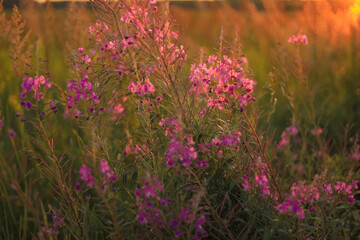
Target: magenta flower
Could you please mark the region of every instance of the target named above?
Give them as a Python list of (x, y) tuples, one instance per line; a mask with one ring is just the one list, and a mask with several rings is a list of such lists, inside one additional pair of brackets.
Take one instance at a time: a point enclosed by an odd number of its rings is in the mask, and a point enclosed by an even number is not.
[(92, 169), (87, 167), (84, 163), (79, 171), (80, 177), (81, 180), (85, 181), (86, 185), (90, 187), (94, 187), (96, 182), (93, 176), (91, 175)]
[(176, 227), (178, 225), (178, 221), (174, 220), (171, 222), (171, 227)]
[(16, 136), (16, 134), (14, 130), (12, 129), (11, 128), (8, 132), (10, 139), (14, 139)]
[(180, 213), (178, 217), (185, 222), (189, 222), (188, 223), (194, 220), (194, 215), (190, 213), (190, 209), (187, 207), (183, 208), (182, 208)]
[(354, 196), (355, 195), (349, 195), (348, 198), (349, 203), (353, 204), (355, 199)]
[(110, 172), (110, 167), (108, 166), (108, 162), (106, 161), (101, 160), (100, 163), (99, 167), (100, 173), (104, 174), (104, 175), (109, 172)]
[[(49, 80), (49, 78), (45, 78), (42, 74), (41, 76), (34, 76), (36, 77), (23, 78), (23, 83), (21, 84), (22, 90), (20, 94), (20, 98), (24, 98), (26, 97), (28, 93), (33, 93), (33, 96), (36, 101), (41, 101), (44, 97), (44, 93), (40, 91), (44, 91), (52, 87), (52, 83)], [(32, 107), (32, 103), (28, 101), (20, 101), (21, 106), (25, 108), (31, 109)]]
[(206, 108), (205, 108), (199, 113), (199, 117), (202, 117), (206, 112)]

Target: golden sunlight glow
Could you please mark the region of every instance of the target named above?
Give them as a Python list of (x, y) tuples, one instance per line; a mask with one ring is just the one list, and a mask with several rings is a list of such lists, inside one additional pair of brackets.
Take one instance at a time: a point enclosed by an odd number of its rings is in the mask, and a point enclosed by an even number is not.
[(350, 7), (350, 11), (353, 16), (354, 20), (355, 19), (359, 16), (360, 12), (360, 0), (355, 0), (353, 5)]

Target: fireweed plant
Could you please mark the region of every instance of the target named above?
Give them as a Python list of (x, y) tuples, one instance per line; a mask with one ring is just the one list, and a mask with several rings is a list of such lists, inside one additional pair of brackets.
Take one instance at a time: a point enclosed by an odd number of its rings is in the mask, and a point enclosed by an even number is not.
[[(28, 236), (37, 239), (265, 239), (353, 239), (360, 234), (358, 202), (355, 195), (358, 190), (358, 180), (352, 178), (353, 172), (346, 178), (337, 177), (325, 170), (307, 180), (286, 179), (290, 150), (301, 144), (301, 133), (296, 126), (299, 115), (294, 115), (293, 124), (283, 131), (279, 145), (273, 141), (273, 136), (267, 138), (257, 128), (258, 114), (253, 107), (257, 82), (251, 72), (237, 35), (230, 44), (220, 35), (215, 53), (201, 51), (197, 60), (190, 59), (180, 41), (180, 32), (168, 12), (168, 3), (159, 3), (154, 0), (123, 0), (114, 2), (94, 0), (92, 4), (98, 20), (88, 27), (89, 46), (76, 48), (70, 58), (72, 74), (64, 89), (52, 82), (52, 76), (38, 70), (22, 79), (19, 96), (23, 114), (17, 114), (35, 137), (34, 145), (39, 153), (36, 158), (51, 197), (51, 201), (34, 205), (33, 200), (21, 191), (23, 187), (13, 182), (12, 187), (18, 194), (36, 230)], [(52, 123), (60, 116), (77, 126), (74, 130), (83, 148), (83, 156), (73, 156), (69, 153), (59, 153), (56, 148), (61, 130)], [(290, 37), (287, 44), (308, 45), (308, 37), (304, 34)], [(320, 141), (323, 130), (315, 124), (310, 133)], [(10, 128), (8, 136), (15, 146), (16, 132)], [(357, 162), (360, 149), (355, 149), (351, 156)], [(0, 131), (5, 123), (0, 114)]]

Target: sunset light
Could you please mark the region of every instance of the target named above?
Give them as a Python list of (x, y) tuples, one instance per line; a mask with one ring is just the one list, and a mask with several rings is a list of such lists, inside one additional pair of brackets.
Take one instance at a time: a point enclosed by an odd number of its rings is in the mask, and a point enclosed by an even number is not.
[(360, 0), (355, 0), (353, 5), (350, 7), (350, 11), (354, 19), (357, 19), (358, 15), (359, 17), (360, 11)]

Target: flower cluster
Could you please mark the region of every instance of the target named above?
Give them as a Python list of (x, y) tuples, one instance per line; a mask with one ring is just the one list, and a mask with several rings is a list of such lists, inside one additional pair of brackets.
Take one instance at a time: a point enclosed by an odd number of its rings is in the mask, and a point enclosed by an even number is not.
[(49, 228), (45, 226), (41, 227), (41, 231), (38, 234), (38, 239), (50, 239), (54, 238), (56, 239), (59, 233), (59, 227), (62, 227), (64, 224), (64, 217), (59, 217), (58, 213), (56, 211), (52, 216), (53, 223), (51, 228), (50, 226)]
[[(49, 78), (46, 78), (42, 75), (40, 76), (31, 77), (27, 78), (27, 77), (23, 78), (23, 82), (21, 85), (22, 91), (20, 95), (20, 99), (21, 97), (22, 99), (26, 97), (28, 93), (33, 93), (33, 97), (37, 102), (43, 99), (44, 97), (44, 91), (52, 87), (52, 83), (49, 80)], [(21, 105), (25, 108), (31, 109), (33, 104), (29, 101), (20, 101)]]
[(231, 59), (225, 55), (219, 60), (217, 56), (211, 55), (205, 63), (201, 63), (197, 65), (192, 64), (191, 71), (189, 79), (192, 83), (191, 91), (201, 94), (207, 99), (207, 107), (215, 107), (219, 109), (223, 109), (227, 107), (234, 108), (238, 108), (242, 111), (244, 110), (244, 106), (248, 105), (249, 101), (255, 100), (251, 94), (257, 82), (246, 77), (246, 69), (242, 67), (242, 61), (240, 60)]
[(291, 214), (291, 213), (295, 216), (300, 219), (304, 219), (305, 217), (304, 209), (303, 208), (299, 203), (298, 201), (288, 199), (276, 207), (281, 214)]
[(163, 118), (159, 123), (160, 126), (164, 128), (165, 128), (165, 136), (172, 138), (173, 138), (179, 135), (182, 130), (181, 126), (175, 118), (171, 117), (172, 118)]
[(311, 130), (311, 134), (316, 136), (317, 135), (321, 135), (323, 131), (323, 129), (319, 127), (317, 127)]
[(93, 177), (91, 173), (92, 173), (92, 169), (87, 167), (85, 164), (83, 164), (79, 171), (80, 177), (81, 180), (85, 181), (85, 184), (89, 187), (94, 187), (96, 182), (95, 178)]
[(90, 81), (87, 75), (88, 74), (84, 74), (84, 78), (79, 81), (73, 80), (71, 78), (68, 82), (67, 87), (70, 93), (68, 96), (68, 104), (67, 108), (72, 112), (73, 116), (78, 117), (81, 113), (77, 106), (79, 101), (84, 100), (89, 102), (91, 106), (90, 108), (90, 112), (94, 113), (95, 109), (94, 106), (99, 104), (99, 98), (96, 93), (91, 82)]
[(298, 34), (297, 36), (293, 35), (289, 38), (288, 42), (293, 44), (296, 43), (299, 45), (303, 44), (304, 45), (308, 45), (308, 39), (306, 35), (304, 34)]
[(298, 131), (296, 127), (295, 126), (291, 126), (286, 129), (286, 130), (282, 132), (280, 144), (279, 142), (279, 148), (284, 148), (285, 146), (290, 144), (291, 136), (296, 136), (298, 133)]
[[(266, 174), (267, 173), (263, 170), (261, 170), (259, 175), (255, 175), (253, 182), (254, 189), (261, 194), (261, 198), (262, 200), (265, 196), (265, 195), (269, 196), (271, 195), (270, 188), (268, 184), (268, 180)], [(248, 181), (250, 180), (248, 175), (246, 175), (242, 178), (244, 178), (242, 185), (246, 191), (248, 191), (252, 188), (252, 184)]]
[[(203, 237), (207, 237), (208, 235), (207, 231), (203, 229), (207, 219), (206, 214), (202, 213), (203, 212), (199, 213), (196, 217), (192, 212), (191, 214), (191, 209), (188, 207), (184, 207), (178, 215), (179, 221), (175, 220), (172, 221), (172, 227), (175, 228), (181, 223), (181, 221), (185, 223), (193, 223), (195, 219), (197, 219), (195, 223), (195, 234), (193, 235), (194, 239), (198, 240), (202, 238)], [(175, 232), (175, 236), (179, 236), (181, 235), (181, 231), (180, 230), (176, 230)]]
[(158, 182), (157, 177), (152, 177), (148, 176), (148, 179), (142, 181), (140, 189), (136, 189), (135, 192), (136, 200), (138, 208), (138, 214), (136, 219), (143, 225), (148, 224), (152, 224), (154, 221), (160, 228), (164, 227), (164, 220), (161, 215), (161, 210), (156, 206), (160, 204), (163, 206), (168, 204), (170, 201), (170, 199), (160, 199), (160, 193), (164, 191), (163, 183), (159, 181)]
[[(202, 159), (198, 159), (198, 154), (195, 148), (195, 143), (191, 135), (187, 135), (183, 136), (181, 127), (177, 120), (173, 118), (169, 118), (167, 119), (161, 119), (159, 125), (165, 129), (165, 136), (169, 137), (171, 140), (169, 144), (169, 148), (166, 153), (166, 165), (171, 168), (177, 168), (181, 166), (185, 167), (185, 169), (188, 173), (190, 165), (194, 164), (197, 158), (196, 165), (199, 167), (207, 167), (208, 163), (207, 160)], [(208, 152), (208, 148), (202, 144), (202, 151)]]
[[(93, 36), (98, 37), (102, 36), (103, 33), (107, 32), (109, 28), (105, 22), (103, 22), (97, 21), (95, 25), (93, 26), (89, 26), (88, 29), (88, 33)], [(101, 38), (98, 38), (97, 42), (101, 41)]]
[[(185, 166), (186, 170), (190, 170), (187, 168), (192, 165), (194, 160), (197, 158), (197, 153), (194, 147), (194, 143), (191, 136), (187, 136), (189, 137), (186, 137), (185, 145), (182, 140), (181, 142), (175, 138), (173, 138), (169, 144), (169, 148), (166, 153), (166, 157), (167, 159), (166, 163), (168, 167), (172, 168), (176, 168), (180, 165)], [(203, 160), (205, 161), (198, 161), (197, 163), (198, 167), (207, 166), (207, 161)]]
[(114, 172), (115, 171), (111, 171), (107, 161), (100, 160), (99, 170), (100, 172), (103, 176), (105, 183), (100, 187), (104, 188), (106, 184), (107, 185), (110, 185), (117, 181), (118, 179)]
[(317, 182), (310, 186), (304, 184), (303, 182), (299, 183), (294, 183), (291, 188), (291, 195), (283, 202), (276, 207), (281, 214), (292, 214), (300, 219), (305, 219), (305, 206), (310, 209), (311, 213), (315, 211), (314, 207), (312, 207), (315, 201), (322, 199), (324, 200), (333, 201), (336, 195), (341, 198), (344, 196), (349, 203), (354, 203), (354, 196), (352, 191), (358, 189), (358, 180), (353, 180), (351, 184), (347, 184), (344, 182), (337, 182), (333, 188), (330, 184), (324, 184), (322, 188)]
[(236, 149), (239, 149), (239, 146), (241, 138), (241, 132), (237, 130), (236, 129), (232, 135), (224, 135), (219, 137), (216, 137), (210, 141), (210, 144), (214, 146), (221, 146), (228, 147), (232, 147)]
[(207, 218), (206, 213), (196, 211), (190, 206), (182, 207), (179, 214), (172, 216), (168, 214), (169, 205), (172, 201), (168, 198), (161, 198), (160, 194), (164, 194), (164, 185), (154, 176), (152, 177), (147, 174), (147, 180), (142, 180), (140, 188), (135, 190), (136, 204), (138, 208), (138, 211), (136, 219), (142, 225), (149, 226), (153, 232), (161, 231), (161, 229), (165, 229), (167, 232), (170, 228), (174, 237), (179, 237), (190, 229), (195, 239), (200, 239), (203, 237), (207, 237), (208, 235), (204, 228)]
[[(173, 31), (170, 21), (166, 21), (160, 25), (155, 16), (158, 8), (153, 4), (157, 2), (153, 0), (151, 1), (136, 1), (130, 6), (120, 5), (120, 10), (123, 10), (120, 20), (130, 29), (130, 25), (133, 31), (127, 31), (127, 36), (123, 37), (121, 44), (122, 49), (125, 50), (129, 45), (142, 46), (144, 41), (148, 39), (147, 44), (152, 43), (156, 45), (157, 54), (160, 55), (162, 60), (158, 59), (160, 64), (160, 65), (167, 64), (169, 65), (174, 63), (179, 60), (186, 60), (186, 53), (183, 46), (178, 47), (173, 41), (178, 39), (179, 35), (177, 31)], [(147, 50), (150, 46), (146, 46)]]
[[(300, 183), (293, 183), (291, 190), (291, 196), (283, 202), (277, 206), (277, 208), (281, 214), (291, 214), (291, 213), (295, 216), (300, 219), (305, 219), (304, 204), (311, 205), (315, 200), (319, 200), (321, 191), (316, 184), (311, 186), (307, 186), (302, 182)], [(331, 188), (331, 184), (329, 185), (325, 184), (323, 191), (326, 193), (332, 193)]]
[(150, 81), (149, 78), (145, 78), (144, 82), (146, 83), (142, 84), (139, 82), (136, 83), (136, 84), (133, 82), (130, 83), (128, 87), (129, 91), (133, 92), (131, 93), (136, 93), (140, 96), (146, 94), (153, 94), (155, 91), (155, 89), (153, 85)]
[(358, 189), (358, 182), (357, 180), (353, 180), (352, 183), (347, 185), (345, 182), (340, 182), (338, 181), (336, 185), (335, 184), (334, 189), (337, 193), (347, 196), (347, 200), (351, 203), (354, 203), (354, 196), (352, 191)]
[[(102, 174), (104, 181), (104, 182), (101, 186), (102, 189), (106, 188), (105, 187), (105, 186), (110, 185), (117, 181), (117, 179), (118, 179), (114, 173), (110, 168), (107, 161), (100, 160), (99, 169), (100, 174)], [(92, 169), (83, 164), (79, 171), (80, 179), (83, 180), (88, 187), (95, 187), (96, 181), (94, 177), (92, 175)], [(80, 189), (81, 188), (81, 184), (77, 184), (75, 188)]]
[(139, 154), (143, 156), (147, 155), (145, 154), (148, 153), (149, 153), (149, 148), (144, 144), (140, 145), (140, 146), (137, 144), (134, 145), (136, 146), (132, 148), (130, 144), (129, 144), (127, 145), (126, 145), (124, 153), (125, 157), (126, 155), (135, 154)]

